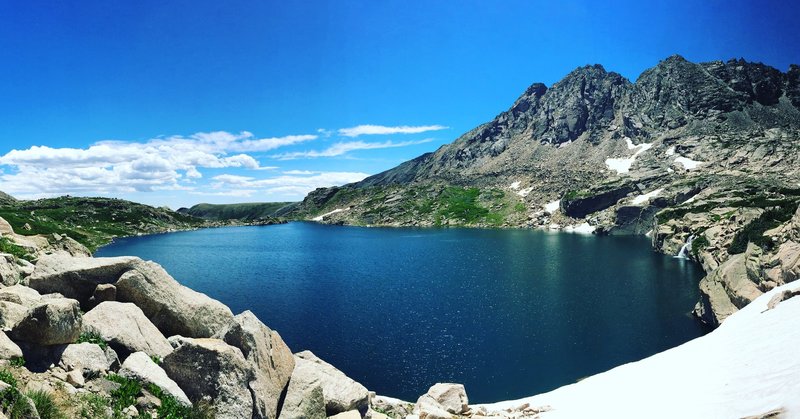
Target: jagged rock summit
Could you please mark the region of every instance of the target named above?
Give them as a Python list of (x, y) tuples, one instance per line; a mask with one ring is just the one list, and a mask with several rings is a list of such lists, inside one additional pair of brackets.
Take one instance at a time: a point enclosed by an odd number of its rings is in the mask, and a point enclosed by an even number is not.
[[(793, 65), (785, 72), (760, 63), (753, 63), (740, 59), (695, 64), (675, 54), (645, 71), (633, 82), (596, 64), (578, 68), (550, 87), (535, 82), (506, 111), (436, 150), (354, 184), (315, 190), (302, 202), (296, 215), (331, 223), (363, 225), (533, 227), (582, 232), (649, 235), (656, 250), (700, 261), (709, 276), (701, 285), (702, 297), (695, 314), (713, 326), (765, 291), (786, 282), (783, 276), (769, 275), (777, 257), (789, 256), (785, 237), (767, 233), (790, 220), (800, 202), (800, 67)], [(740, 257), (725, 265), (729, 257), (745, 252), (749, 242), (756, 245), (748, 255), (750, 280), (741, 281)], [(746, 293), (741, 285), (749, 283), (757, 289)]]

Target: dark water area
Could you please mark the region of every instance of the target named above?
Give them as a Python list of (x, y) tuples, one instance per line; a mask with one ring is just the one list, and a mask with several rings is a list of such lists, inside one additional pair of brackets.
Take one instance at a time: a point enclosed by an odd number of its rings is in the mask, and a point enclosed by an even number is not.
[(223, 228), (121, 239), (97, 252), (96, 256), (134, 255), (160, 263), (181, 283), (222, 301), (236, 313), (251, 309), (265, 324), (278, 331), (293, 351), (308, 349), (377, 393), (413, 401), (435, 382), (464, 382), (471, 402), (490, 402), (527, 396), (546, 391), (681, 344), (707, 332), (689, 313), (699, 297), (697, 285), (703, 271), (694, 263), (652, 252), (647, 239), (636, 237), (607, 237), (525, 230), (369, 228), (330, 226), (299, 222), (275, 226)]

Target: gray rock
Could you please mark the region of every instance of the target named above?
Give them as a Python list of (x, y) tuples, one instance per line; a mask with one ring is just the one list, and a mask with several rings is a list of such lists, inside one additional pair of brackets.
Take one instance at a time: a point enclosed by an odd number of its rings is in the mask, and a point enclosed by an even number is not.
[(359, 411), (355, 410), (350, 411), (341, 413), (331, 416), (327, 417), (330, 419), (359, 419), (363, 418)]
[(228, 325), (233, 320), (233, 315), (229, 308), (218, 301), (181, 285), (160, 266), (152, 262), (140, 262), (134, 263), (134, 269), (123, 274), (116, 284), (118, 300), (135, 303), (165, 336), (178, 335), (196, 338), (210, 337)]
[(334, 367), (318, 358), (310, 350), (295, 354), (295, 366), (290, 383), (294, 380), (304, 388), (322, 387), (326, 410), (328, 416), (356, 409), (365, 415), (369, 404), (369, 392), (364, 386), (351, 379)]
[(467, 396), (463, 385), (450, 383), (437, 383), (429, 389), (425, 395), (421, 396), (417, 403), (418, 408), (420, 412), (420, 419), (425, 419), (426, 417), (435, 418), (443, 417), (448, 418), (452, 415), (460, 415), (466, 413), (469, 409)]
[(8, 360), (22, 357), (23, 355), (21, 348), (9, 338), (4, 332), (0, 331), (0, 359), (4, 359)]
[(110, 360), (105, 351), (96, 344), (83, 342), (85, 343), (71, 344), (65, 346), (58, 362), (58, 366), (62, 368), (66, 371), (71, 371), (75, 370), (80, 371), (84, 377), (89, 378), (99, 377), (109, 371), (114, 364), (113, 360)]
[(253, 369), (254, 375), (249, 387), (253, 394), (255, 408), (253, 417), (259, 419), (275, 419), (277, 415), (278, 404), (281, 394), (286, 387), (295, 365), (294, 357), (278, 333), (270, 329), (265, 325), (250, 311), (246, 311), (234, 317), (227, 329), (219, 333), (216, 337), (222, 339), (227, 343), (240, 349)]
[(43, 299), (40, 303), (27, 311), (25, 315), (12, 329), (9, 335), (12, 339), (43, 345), (54, 345), (74, 342), (80, 336), (82, 324), (78, 301), (70, 299)]
[(279, 419), (322, 419), (326, 418), (325, 401), (322, 388), (320, 384), (309, 383), (301, 376), (296, 377), (293, 375), (289, 383), (283, 405), (279, 415)]
[(85, 380), (83, 375), (80, 370), (74, 370), (67, 373), (65, 381), (76, 388), (82, 388), (85, 384)]
[(168, 341), (161, 333), (135, 304), (109, 301), (101, 303), (83, 316), (83, 331), (97, 333), (123, 358), (134, 352), (142, 351), (148, 354), (162, 358), (171, 352), (172, 348)]
[(133, 262), (140, 259), (133, 257), (94, 258), (78, 258), (62, 254), (40, 256), (33, 273), (29, 279), (29, 286), (42, 293), (58, 292), (69, 298), (77, 299), (84, 308), (88, 307), (89, 300), (92, 296), (98, 284), (110, 284), (116, 282), (124, 272), (130, 270)]
[(21, 277), (20, 266), (17, 264), (16, 259), (13, 255), (5, 253), (0, 253), (0, 282), (2, 285), (9, 286), (19, 284)]
[(90, 299), (89, 303), (92, 305), (96, 305), (106, 301), (116, 301), (116, 287), (111, 284), (98, 284), (95, 289)]
[(163, 359), (162, 366), (168, 376), (176, 382), (192, 402), (208, 400), (215, 410), (216, 419), (252, 418), (253, 413), (253, 399), (248, 387), (253, 375), (251, 367), (240, 350), (217, 339), (186, 339), (184, 343)]
[(177, 383), (168, 377), (167, 373), (158, 365), (153, 361), (147, 353), (143, 352), (136, 352), (127, 357), (119, 371), (119, 375), (136, 380), (144, 384), (153, 384), (159, 387), (167, 394), (175, 398), (178, 402), (188, 406), (192, 404), (189, 399)]

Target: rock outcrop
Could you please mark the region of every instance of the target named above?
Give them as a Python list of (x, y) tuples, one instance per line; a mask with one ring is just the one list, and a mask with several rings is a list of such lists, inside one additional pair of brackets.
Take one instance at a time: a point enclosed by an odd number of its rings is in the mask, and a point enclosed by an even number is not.
[(295, 368), (290, 381), (290, 386), (294, 386), (294, 390), (304, 394), (312, 393), (317, 386), (322, 388), (326, 414), (329, 416), (353, 410), (358, 410), (364, 415), (368, 409), (369, 399), (369, 394), (367, 389), (309, 351), (305, 351), (295, 354)]
[(265, 325), (249, 310), (234, 317), (230, 325), (216, 336), (232, 346), (239, 348), (252, 368), (253, 377), (249, 384), (249, 388), (253, 395), (254, 403), (253, 417), (259, 419), (275, 419), (278, 415), (278, 403), (284, 390), (295, 367), (295, 362), (291, 352), (278, 333), (270, 329)]
[(172, 347), (167, 340), (137, 306), (131, 303), (109, 302), (103, 302), (83, 316), (83, 328), (85, 332), (97, 334), (105, 341), (123, 358), (134, 352), (142, 352), (162, 359), (172, 351)]
[(181, 285), (156, 263), (137, 261), (131, 270), (124, 273), (115, 284), (117, 289), (117, 297), (119, 301), (135, 303), (155, 325), (167, 336), (176, 335), (199, 338), (210, 337), (224, 328), (232, 321), (233, 315), (229, 308), (214, 299)]
[(144, 384), (152, 384), (157, 386), (163, 391), (174, 398), (180, 403), (187, 405), (192, 405), (190, 400), (176, 382), (169, 378), (166, 372), (153, 361), (147, 353), (143, 352), (135, 352), (126, 358), (120, 369), (119, 373), (121, 376), (133, 379)]
[(163, 367), (169, 377), (175, 381), (193, 403), (207, 400), (214, 406), (216, 419), (250, 419), (253, 414), (253, 400), (249, 387), (253, 374), (252, 369), (240, 350), (218, 339), (187, 339), (163, 360)]

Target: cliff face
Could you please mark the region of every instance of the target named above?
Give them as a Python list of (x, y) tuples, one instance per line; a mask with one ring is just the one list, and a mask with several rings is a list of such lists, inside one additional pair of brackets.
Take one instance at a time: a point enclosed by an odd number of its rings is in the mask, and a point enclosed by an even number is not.
[[(800, 201), (800, 67), (792, 65), (786, 73), (763, 64), (740, 60), (694, 63), (673, 55), (644, 72), (633, 83), (599, 65), (580, 67), (552, 86), (532, 84), (509, 109), (492, 120), (466, 133), (452, 143), (355, 184), (312, 191), (294, 214), (335, 223), (374, 225), (457, 225), (561, 228), (581, 226), (579, 230), (613, 234), (652, 234), (655, 249), (675, 255), (691, 237), (700, 238), (686, 256), (701, 261), (709, 273), (753, 242), (767, 254), (782, 243), (761, 239), (766, 231), (788, 221)], [(702, 316), (713, 324), (720, 319)], [(745, 215), (733, 216), (732, 210), (742, 211)]]

